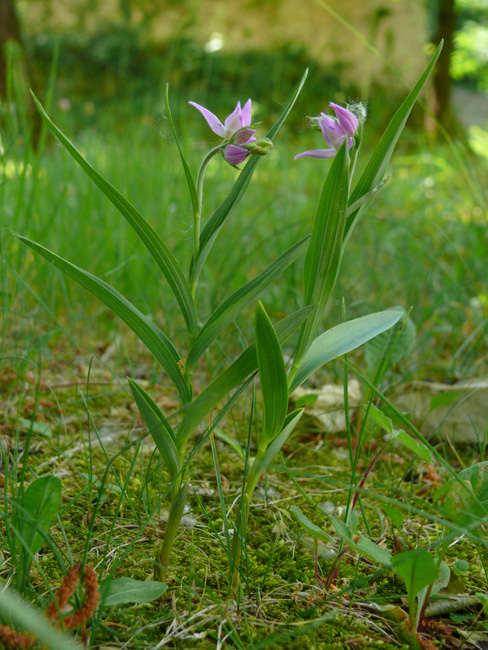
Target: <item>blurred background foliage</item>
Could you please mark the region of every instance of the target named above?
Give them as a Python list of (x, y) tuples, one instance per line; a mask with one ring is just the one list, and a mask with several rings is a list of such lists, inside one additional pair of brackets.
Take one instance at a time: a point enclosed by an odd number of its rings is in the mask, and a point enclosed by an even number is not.
[[(349, 0), (311, 1), (307, 4), (293, 0), (243, 0), (237, 3), (208, 0), (83, 0), (0, 0), (0, 41), (3, 52), (8, 39), (21, 44), (30, 85), (42, 95), (46, 87), (55, 52), (59, 50), (54, 97), (72, 111), (78, 125), (91, 121), (92, 106), (117, 104), (116, 115), (126, 119), (128, 111), (139, 115), (143, 106), (160, 101), (164, 82), (169, 82), (178, 99), (210, 103), (216, 113), (230, 111), (229, 97), (245, 100), (249, 95), (258, 100), (271, 120), (279, 110), (279, 105), (307, 66), (312, 70), (294, 116), (315, 112), (333, 97), (336, 102), (358, 97), (367, 100), (378, 126), (382, 125), (404, 91), (420, 73), (430, 44), (445, 38), (445, 55), (429, 103), (437, 119), (449, 126), (452, 122), (450, 83), (452, 79), (470, 91), (488, 93), (488, 0), (369, 0), (359, 3)], [(0, 93), (5, 94), (5, 56), (0, 62)]]
[[(3, 305), (2, 344), (7, 350), (65, 332), (69, 325), (84, 334), (98, 332), (101, 324), (115, 341), (121, 327), (109, 312), (11, 238), (10, 229), (29, 236), (113, 284), (146, 313), (155, 315), (170, 336), (178, 336), (177, 306), (164, 294), (132, 231), (41, 126), (29, 100), (28, 88), (32, 87), (54, 119), (93, 165), (142, 211), (181, 260), (188, 263), (190, 208), (162, 102), (164, 83), (169, 82), (172, 109), (190, 167), (195, 169), (214, 138), (202, 117), (186, 103), (190, 99), (207, 106), (222, 119), (234, 108), (237, 100), (253, 99), (253, 120), (262, 121), (261, 133), (271, 126), (291, 89), (309, 66), (310, 73), (303, 92), (271, 154), (255, 176), (253, 190), (244, 199), (203, 277), (201, 313), (210, 313), (228, 292), (262, 269), (262, 264), (309, 232), (310, 221), (326, 167), (292, 159), (297, 152), (321, 146), (304, 118), (325, 109), (330, 101), (367, 100), (369, 112), (363, 151), (367, 154), (426, 63), (434, 42), (445, 39), (444, 56), (422, 101), (415, 108), (388, 171), (392, 177), (357, 230), (344, 262), (331, 310), (331, 323), (341, 319), (343, 295), (348, 297), (348, 318), (398, 304), (413, 309), (419, 339), (404, 376), (449, 380), (486, 373), (488, 366), (488, 296), (486, 284), (488, 249), (486, 174), (488, 151), (487, 28), (488, 0), (242, 0), (238, 3), (219, 0), (0, 0), (0, 91), (9, 95), (0, 105), (0, 276)], [(274, 319), (299, 306), (296, 287), (302, 282), (298, 263), (266, 295), (266, 307)], [(225, 195), (237, 172), (219, 160), (207, 170), (206, 210), (209, 215)], [(238, 326), (251, 338), (252, 313), (246, 312)], [(229, 333), (229, 343), (235, 345), (235, 331)], [(29, 147), (29, 133), (38, 148)], [(357, 172), (367, 161), (362, 155)]]

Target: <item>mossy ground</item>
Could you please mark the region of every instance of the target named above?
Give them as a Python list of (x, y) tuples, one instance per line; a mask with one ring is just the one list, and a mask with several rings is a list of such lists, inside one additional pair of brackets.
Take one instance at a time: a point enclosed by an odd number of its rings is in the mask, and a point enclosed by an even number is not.
[[(395, 625), (375, 605), (397, 605), (406, 609), (405, 586), (400, 578), (349, 551), (343, 556), (334, 586), (326, 592), (316, 578), (313, 542), (289, 510), (294, 504), (334, 538), (335, 532), (321, 505), (343, 518), (351, 483), (351, 471), (345, 434), (325, 435), (308, 423), (297, 431), (282, 450), (286, 468), (278, 458), (256, 492), (250, 514), (239, 595), (228, 589), (229, 559), (212, 455), (208, 443), (189, 466), (192, 487), (185, 516), (173, 550), (165, 595), (153, 603), (104, 608), (92, 622), (92, 648), (193, 648), (284, 649), (396, 648), (409, 647)], [(63, 496), (59, 522), (50, 530), (52, 538), (66, 566), (84, 558), (96, 568), (103, 581), (107, 576), (152, 579), (153, 559), (164, 532), (167, 503), (159, 498), (167, 489), (167, 481), (151, 439), (147, 437), (134, 408), (128, 388), (108, 362), (93, 361), (90, 369), (80, 354), (70, 361), (60, 348), (40, 375), (4, 371), (1, 384), (9, 406), (2, 427), (5, 449), (10, 451), (11, 466), (3, 473), (7, 495), (18, 489), (14, 474), (27, 462), (27, 483), (36, 475), (52, 473), (62, 478)], [(393, 552), (432, 545), (443, 531), (432, 519), (441, 506), (433, 502), (434, 493), (446, 479), (440, 466), (433, 471), (400, 447), (385, 450), (369, 475), (358, 503), (359, 529)], [(470, 567), (457, 591), (473, 594), (486, 591), (485, 556), (466, 538), (449, 550), (445, 560), (451, 565), (458, 559), (467, 559)], [(42, 607), (48, 602), (48, 586), (57, 587), (64, 571), (49, 548), (45, 545), (31, 571), (32, 592), (29, 597)], [(219, 466), (227, 511), (240, 494), (245, 463), (229, 446), (217, 439)], [(456, 628), (484, 630), (484, 616), (479, 605), (445, 618), (457, 640)], [(244, 443), (249, 425), (245, 407), (239, 407), (222, 423), (223, 430)], [(28, 426), (18, 429), (19, 418), (45, 423), (50, 435), (33, 434), (28, 455), (12, 456), (17, 435), (20, 448), (26, 443)], [(326, 580), (341, 542), (318, 545), (318, 570), (322, 581)], [(355, 476), (362, 477), (378, 450), (378, 433), (361, 450)], [(401, 532), (394, 526), (380, 506), (389, 498), (405, 515)], [(160, 384), (147, 386), (157, 401), (169, 408), (175, 400)], [(6, 580), (15, 570), (15, 562), (4, 539), (2, 577)], [(456, 647), (440, 635), (427, 637), (439, 647)], [(465, 460), (470, 463), (480, 459), (476, 450), (466, 449)], [(141, 375), (151, 376), (150, 366), (141, 358)], [(455, 468), (459, 461), (455, 456), (449, 460)]]

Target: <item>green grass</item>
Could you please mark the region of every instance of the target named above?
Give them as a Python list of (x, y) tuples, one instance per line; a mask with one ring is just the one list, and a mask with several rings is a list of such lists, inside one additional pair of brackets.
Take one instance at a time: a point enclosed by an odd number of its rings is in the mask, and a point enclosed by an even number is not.
[[(177, 305), (128, 225), (63, 150), (51, 140), (38, 157), (15, 136), (5, 137), (0, 179), (2, 320), (0, 358), (0, 389), (6, 397), (0, 424), (4, 437), (5, 517), (10, 515), (8, 498), (38, 475), (54, 472), (63, 480), (63, 502), (58, 521), (51, 531), (56, 551), (66, 565), (87, 557), (103, 578), (109, 574), (144, 579), (151, 577), (152, 561), (164, 522), (166, 479), (137, 415), (125, 378), (126, 374), (146, 381), (156, 402), (173, 408), (175, 399), (151, 360), (128, 330), (93, 298), (11, 236), (10, 229), (35, 240), (114, 285), (178, 343), (181, 326)], [(349, 457), (344, 436), (322, 436), (308, 421), (283, 450), (288, 470), (277, 462), (252, 507), (244, 565), (243, 600), (239, 608), (227, 600), (228, 555), (223, 540), (223, 515), (215, 476), (218, 470), (228, 510), (239, 492), (245, 464), (226, 446), (217, 440), (218, 469), (209, 448), (200, 456), (191, 476), (198, 498), (191, 493), (186, 525), (179, 533), (168, 589), (160, 602), (102, 610), (95, 619), (91, 647), (155, 648), (164, 637), (170, 648), (283, 648), (338, 649), (357, 639), (370, 649), (403, 647), (382, 618), (373, 618), (365, 603), (399, 603), (405, 586), (389, 574), (378, 575), (352, 552), (341, 565), (337, 587), (350, 601), (322, 592), (316, 586), (312, 543), (288, 511), (296, 504), (318, 525), (328, 526), (315, 505), (332, 500), (337, 512), (347, 504), (350, 482)], [(418, 334), (414, 348), (386, 377), (386, 390), (414, 378), (450, 382), (487, 373), (486, 200), (480, 180), (485, 171), (480, 161), (459, 157), (456, 149), (444, 144), (432, 145), (409, 133), (394, 156), (389, 181), (354, 232), (323, 328), (341, 322), (343, 295), (348, 319), (396, 305), (411, 307)], [(283, 130), (270, 157), (261, 162), (249, 192), (225, 227), (225, 235), (216, 243), (202, 277), (199, 312), (203, 318), (225, 297), (309, 231), (328, 161), (292, 160), (297, 152), (317, 146), (316, 134)], [(68, 114), (54, 117), (89, 160), (142, 212), (186, 267), (191, 253), (191, 208), (167, 122), (160, 118), (160, 105), (150, 104), (138, 119), (124, 124), (111, 113), (98, 113), (92, 126), (79, 132)], [(439, 532), (432, 502), (433, 485), (423, 495), (422, 464), (397, 447), (391, 458), (378, 462), (361, 499), (362, 529), (390, 547), (434, 543)], [(234, 357), (253, 336), (253, 305), (222, 335), (220, 349), (201, 363), (202, 377), (217, 374), (226, 358)], [(273, 321), (299, 307), (301, 267), (298, 262), (261, 296)], [(27, 597), (42, 609), (63, 573), (55, 554), (46, 546), (33, 565)], [(185, 151), (193, 170), (212, 141), (193, 108), (183, 105), (178, 110)], [(486, 548), (477, 556), (468, 538), (453, 548), (448, 559), (469, 558), (470, 570), (463, 580), (470, 594), (486, 590)], [(207, 217), (225, 195), (237, 173), (218, 158), (210, 164), (204, 205)], [(248, 398), (225, 419), (222, 429), (243, 444), (256, 427)], [(385, 496), (403, 510), (407, 521), (400, 535), (378, 507)], [(7, 539), (2, 539), (2, 580), (12, 576), (16, 561)], [(357, 476), (364, 474), (376, 451), (365, 444), (358, 459)], [(465, 630), (485, 626), (477, 608), (466, 611)], [(50, 437), (31, 432), (22, 420), (46, 422)], [(344, 367), (339, 361), (320, 377), (343, 381)], [(318, 562), (324, 579), (331, 567), (331, 557), (321, 547)], [(480, 450), (468, 449), (461, 458), (468, 464), (480, 459)], [(444, 445), (445, 459), (456, 468), (457, 454)], [(29, 455), (22, 456), (27, 434), (32, 437)], [(363, 352), (351, 357), (364, 370)]]

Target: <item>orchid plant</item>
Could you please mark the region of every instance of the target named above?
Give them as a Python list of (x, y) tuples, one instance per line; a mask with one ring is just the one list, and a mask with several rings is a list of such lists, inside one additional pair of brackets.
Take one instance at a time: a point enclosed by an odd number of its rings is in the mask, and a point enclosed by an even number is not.
[[(185, 175), (193, 212), (192, 258), (186, 274), (163, 239), (122, 194), (97, 172), (47, 114), (38, 100), (34, 98), (43, 119), (64, 147), (135, 230), (162, 273), (178, 303), (187, 334), (186, 351), (179, 351), (159, 326), (105, 281), (24, 236), (16, 236), (100, 299), (130, 327), (156, 358), (177, 392), (181, 406), (170, 418), (135, 380), (129, 379), (129, 384), (141, 415), (157, 446), (168, 477), (167, 490), (160, 498), (171, 497), (171, 505), (164, 538), (155, 556), (155, 576), (160, 581), (168, 570), (171, 549), (181, 520), (190, 486), (190, 462), (259, 370), (264, 406), (263, 427), (245, 493), (244, 506), (248, 506), (257, 483), (291, 433), (301, 413), (287, 415), (289, 394), (325, 363), (355, 348), (393, 326), (404, 314), (397, 309), (383, 311), (340, 324), (318, 335), (326, 307), (338, 274), (344, 249), (357, 222), (381, 185), (390, 158), (410, 112), (439, 55), (439, 46), (422, 76), (392, 119), (362, 174), (353, 187), (354, 166), (360, 148), (364, 118), (363, 111), (331, 104), (335, 117), (322, 114), (315, 121), (327, 145), (327, 149), (304, 152), (296, 157), (333, 158), (325, 180), (310, 235), (295, 244), (224, 300), (213, 313), (197, 317), (199, 276), (224, 223), (230, 218), (248, 187), (258, 163), (271, 151), (274, 139), (294, 105), (306, 78), (306, 73), (265, 138), (256, 138), (257, 125), (251, 123), (251, 100), (236, 107), (223, 123), (207, 108), (191, 102), (221, 141), (206, 154), (194, 179), (176, 134), (166, 88), (166, 110)], [(303, 307), (273, 325), (262, 307), (258, 308), (256, 319), (256, 341), (199, 393), (195, 396), (193, 376), (201, 357), (236, 318), (245, 306), (255, 302), (264, 289), (305, 253)], [(202, 229), (205, 169), (219, 152), (227, 164), (235, 166), (247, 161), (224, 200), (205, 221)], [(300, 328), (291, 366), (287, 371), (280, 347)], [(238, 533), (234, 549), (235, 567), (239, 564)], [(206, 425), (211, 411), (220, 405), (220, 412)], [(233, 585), (239, 580), (233, 571), (231, 578)]]

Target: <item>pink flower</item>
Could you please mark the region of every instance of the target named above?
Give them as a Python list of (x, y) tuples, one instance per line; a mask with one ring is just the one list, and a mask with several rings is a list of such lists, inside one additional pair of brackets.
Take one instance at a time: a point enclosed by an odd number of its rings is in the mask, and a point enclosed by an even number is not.
[(225, 147), (223, 153), (225, 160), (230, 164), (235, 166), (241, 163), (252, 153), (257, 153), (248, 148), (240, 145), (248, 145), (256, 141), (254, 135), (257, 130), (251, 127), (251, 99), (248, 100), (242, 109), (239, 101), (233, 111), (225, 120), (223, 125), (216, 115), (204, 107), (194, 102), (188, 102), (193, 106), (200, 111), (207, 122), (212, 131), (223, 139), (223, 143), (229, 143)]
[(359, 125), (358, 119), (351, 111), (331, 102), (330, 105), (336, 113), (336, 117), (332, 117), (322, 113), (320, 117), (315, 119), (322, 133), (325, 142), (330, 148), (305, 151), (295, 156), (295, 160), (302, 157), (326, 158), (330, 158), (334, 157), (346, 138), (348, 151), (353, 145), (354, 141), (354, 137), (357, 133)]

